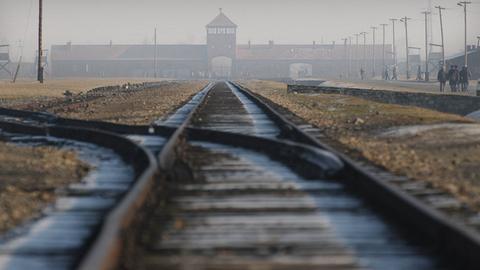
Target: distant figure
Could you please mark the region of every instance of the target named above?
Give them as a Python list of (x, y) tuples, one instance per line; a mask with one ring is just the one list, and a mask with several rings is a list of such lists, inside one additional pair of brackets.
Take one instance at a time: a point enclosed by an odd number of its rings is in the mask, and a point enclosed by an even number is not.
[(457, 66), (452, 65), (451, 67), (450, 65), (450, 69), (448, 73), (448, 78), (450, 87), (452, 92), (456, 92), (457, 90), (457, 86), (459, 79), (459, 73), (457, 69)]
[(442, 66), (438, 72), (437, 77), (438, 82), (439, 80), (440, 86), (440, 92), (444, 92), (445, 90), (446, 83), (447, 79), (447, 75), (443, 68)]
[(389, 66), (385, 66), (384, 76), (384, 80), (390, 80), (389, 72), (388, 67)]
[(363, 68), (360, 69), (360, 74), (361, 80), (365, 80), (365, 72)]
[(465, 65), (459, 73), (459, 80), (461, 85), (461, 89), (463, 92), (468, 91), (469, 83), (470, 77), (471, 79), (471, 74), (467, 67)]
[(393, 66), (392, 76), (392, 80), (398, 80), (397, 69), (396, 65)]
[(416, 80), (419, 81), (423, 80), (422, 76), (422, 72), (420, 64), (417, 69), (417, 75)]

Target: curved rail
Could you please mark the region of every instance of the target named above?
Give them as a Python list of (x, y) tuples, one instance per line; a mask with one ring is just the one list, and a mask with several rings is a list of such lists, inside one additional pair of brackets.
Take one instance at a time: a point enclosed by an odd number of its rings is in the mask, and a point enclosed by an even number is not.
[[(456, 261), (466, 269), (475, 269), (480, 263), (480, 239), (477, 233), (468, 228), (449, 219), (438, 211), (429, 207), (418, 199), (400, 190), (392, 184), (387, 182), (366, 170), (348, 157), (331, 148), (312, 136), (305, 133), (284, 117), (273, 109), (269, 105), (247, 89), (237, 84), (231, 83), (262, 109), (282, 129), (282, 137), (326, 150), (339, 157), (345, 166), (342, 175), (352, 189), (363, 194), (387, 215), (392, 216), (400, 223), (406, 225), (423, 238), (435, 242), (442, 251), (449, 254), (454, 254)], [(167, 170), (171, 168), (176, 157), (176, 147), (186, 136), (191, 139), (213, 141), (231, 145), (239, 145), (240, 141), (244, 148), (257, 149), (259, 144), (266, 147), (265, 151), (281, 157), (291, 156), (284, 146), (286, 141), (278, 141), (253, 137), (247, 135), (233, 134), (217, 131), (203, 130), (186, 127), (196, 111), (192, 109), (187, 118), (179, 128), (141, 126), (135, 127), (97, 122), (93, 122), (66, 119), (42, 115), (31, 115), (20, 112), (19, 117), (29, 116), (36, 120), (46, 123), (87, 127), (92, 125), (96, 128), (123, 134), (153, 134), (170, 136), (170, 140), (159, 155), (159, 164), (162, 169)], [(82, 269), (113, 269), (118, 262), (113, 258), (119, 258), (119, 249), (112, 243), (119, 243), (119, 235), (106, 234), (99, 243), (97, 251), (105, 256), (88, 256), (82, 262)], [(133, 209), (138, 208), (148, 192), (148, 183), (154, 180), (149, 179), (134, 192), (118, 211), (109, 223), (119, 230), (124, 227), (113, 224), (116, 220), (123, 224), (121, 215), (127, 216), (126, 220), (131, 220), (134, 213)], [(293, 142), (291, 146), (298, 147), (314, 156), (319, 158), (316, 148), (305, 147)], [(108, 258), (107, 254), (115, 254), (112, 258)], [(319, 166), (314, 161), (312, 166)], [(8, 114), (16, 114), (9, 110)]]
[[(0, 127), (4, 132), (17, 133), (39, 136), (51, 136), (70, 140), (86, 142), (110, 149), (117, 153), (126, 163), (131, 165), (134, 171), (134, 182), (131, 188), (120, 200), (103, 220), (97, 231), (92, 233), (98, 235), (92, 241), (88, 241), (87, 245), (91, 247), (82, 261), (80, 268), (85, 269), (93, 269), (108, 268), (113, 269), (117, 262), (122, 248), (122, 244), (118, 242), (123, 238), (122, 232), (134, 221), (133, 217), (145, 198), (145, 192), (153, 181), (154, 174), (157, 170), (155, 158), (144, 148), (121, 136), (109, 132), (77, 127), (55, 126), (35, 126), (12, 122), (8, 122), (0, 121)], [(81, 254), (73, 254), (77, 261), (84, 255)]]

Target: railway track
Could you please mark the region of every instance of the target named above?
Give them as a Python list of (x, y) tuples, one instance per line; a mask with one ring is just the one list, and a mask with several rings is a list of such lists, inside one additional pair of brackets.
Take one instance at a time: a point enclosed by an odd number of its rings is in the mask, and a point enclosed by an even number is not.
[[(475, 269), (480, 262), (476, 252), (480, 250), (478, 237), (465, 228), (447, 220), (414, 198), (380, 181), (347, 158), (322, 144), (312, 136), (317, 131), (306, 126), (301, 130), (243, 88), (233, 83), (211, 83), (182, 108), (158, 126), (127, 126), (58, 118), (50, 115), (0, 110), (0, 115), (8, 115), (6, 126), (23, 122), (48, 129), (75, 127), (79, 129), (92, 128), (122, 135), (157, 157), (158, 169), (170, 179), (147, 177), (137, 179), (109, 213), (88, 243), (82, 247), (83, 253), (73, 266), (80, 269), (114, 269), (121, 264), (138, 269), (397, 269)], [(117, 150), (128, 159), (129, 154), (120, 146)], [(163, 182), (161, 194), (154, 186)], [(137, 176), (139, 172), (138, 165), (133, 166)], [(451, 254), (446, 260), (439, 254)], [(148, 172), (156, 169), (150, 166)]]
[[(40, 217), (30, 221), (4, 235), (0, 239), (0, 269), (72, 269), (76, 267), (85, 255), (97, 235), (103, 231), (102, 226), (110, 217), (109, 213), (114, 212), (126, 197), (130, 189), (140, 182), (146, 181), (153, 176), (156, 170), (156, 163), (153, 156), (143, 148), (122, 137), (109, 133), (80, 128), (52, 126), (45, 127), (22, 124), (17, 121), (11, 122), (0, 121), (1, 136), (10, 142), (23, 145), (51, 145), (74, 151), (78, 154), (79, 158), (91, 165), (92, 169), (82, 181), (57, 190), (57, 197), (56, 202), (45, 209)], [(29, 119), (26, 123), (33, 123)]]
[(349, 192), (341, 175), (342, 164), (334, 155), (285, 140), (297, 136), (288, 132), (288, 126), (277, 123), (235, 86), (229, 83), (216, 83), (191, 118), (191, 125), (198, 130), (186, 130), (187, 145), (182, 147), (192, 175), (191, 179), (179, 178), (169, 187), (171, 196), (169, 205), (160, 207), (148, 221), (148, 234), (151, 238), (143, 244), (144, 253), (136, 261), (140, 262), (139, 269), (252, 269), (259, 267), (270, 269), (448, 269), (429, 246), (411, 242), (394, 226), (379, 215), (362, 199)]

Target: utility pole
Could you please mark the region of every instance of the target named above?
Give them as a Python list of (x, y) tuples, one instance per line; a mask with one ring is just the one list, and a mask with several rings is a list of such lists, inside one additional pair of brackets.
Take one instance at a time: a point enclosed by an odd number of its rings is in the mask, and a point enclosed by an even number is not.
[(385, 45), (386, 41), (385, 30), (387, 25), (388, 27), (388, 24), (381, 24), (381, 25), (383, 29), (383, 38), (382, 55), (382, 78), (386, 79), (386, 77), (384, 75), (386, 70), (385, 55)]
[(356, 71), (354, 72), (358, 72), (359, 70), (359, 65), (360, 67), (359, 62), (359, 38), (360, 34), (355, 34), (356, 40), (355, 57), (355, 64), (356, 62), (355, 67)]
[(350, 79), (351, 74), (352, 60), (352, 38), (353, 37), (349, 36), (349, 41), (348, 58), (348, 76)]
[(406, 45), (406, 77), (408, 81), (410, 79), (409, 64), (409, 53), (408, 36), (408, 20), (411, 20), (411, 18), (405, 17), (399, 20), (402, 22), (404, 22), (405, 26)]
[(344, 70), (346, 79), (348, 76), (348, 56), (347, 41), (348, 39), (346, 38), (341, 39), (344, 41), (344, 53), (345, 61), (345, 65)]
[(464, 15), (465, 31), (464, 40), (465, 50), (464, 54), (465, 60), (465, 67), (468, 67), (468, 60), (467, 43), (467, 5), (472, 3), (470, 2), (466, 1), (462, 1), (456, 4), (464, 7)]
[(157, 78), (157, 29), (155, 26), (154, 31), (154, 78)]
[(359, 34), (363, 35), (363, 55), (362, 68), (364, 71), (365, 73), (366, 69), (366, 57), (367, 53), (366, 42), (366, 36), (367, 32), (363, 32)]
[(431, 13), (427, 11), (421, 13), (425, 15), (425, 81), (428, 82), (429, 80), (429, 65), (428, 60), (429, 62), (428, 39), (428, 15)]
[(39, 16), (38, 35), (38, 52), (37, 71), (37, 80), (41, 83), (45, 82), (44, 81), (43, 75), (42, 58), (42, 14), (43, 0), (39, 0)]
[(439, 11), (440, 24), (441, 34), (441, 39), (442, 45), (441, 43), (442, 51), (442, 66), (445, 72), (446, 67), (445, 64), (446, 64), (445, 59), (445, 49), (444, 38), (443, 23), (442, 14), (442, 10), (444, 10), (446, 9), (440, 6), (435, 6)]
[(376, 43), (376, 39), (375, 35), (377, 27), (371, 27), (371, 28), (373, 31), (372, 54), (372, 78), (375, 78), (376, 74), (375, 70), (376, 60), (375, 54), (376, 50), (375, 49)]
[(392, 46), (393, 44), (393, 50), (394, 64), (396, 67), (397, 63), (396, 47), (395, 26), (395, 22), (398, 20), (393, 18), (389, 20), (392, 21), (392, 29), (393, 33), (392, 35), (393, 41)]

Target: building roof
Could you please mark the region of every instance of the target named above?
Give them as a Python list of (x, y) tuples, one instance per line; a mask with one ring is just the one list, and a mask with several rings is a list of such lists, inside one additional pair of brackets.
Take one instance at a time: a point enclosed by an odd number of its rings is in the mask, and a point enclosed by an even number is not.
[(222, 11), (220, 8), (220, 12), (208, 25), (207, 23), (206, 27), (237, 27), (237, 25), (230, 20)]
[[(257, 45), (237, 45), (237, 60), (250, 60), (254, 61), (263, 60), (327, 60), (344, 59), (345, 55), (345, 47), (342, 45), (322, 45), (318, 44), (314, 45), (276, 44)], [(51, 58), (54, 61), (121, 61), (151, 61), (154, 56), (154, 45), (68, 45), (52, 45)], [(157, 45), (157, 59), (160, 61), (205, 61), (207, 58), (207, 45), (175, 44), (171, 45)], [(363, 57), (363, 46), (360, 46), (355, 54), (355, 46), (352, 46), (351, 51), (354, 59)], [(376, 45), (375, 50), (379, 60), (382, 53), (382, 45)], [(387, 59), (391, 59), (391, 45), (387, 45), (386, 54)], [(370, 59), (372, 51), (372, 45), (367, 45), (367, 58)]]
[[(465, 52), (459, 52), (452, 55), (448, 56), (447, 56), (445, 60), (447, 61), (459, 59), (463, 59), (465, 54), (463, 53)], [(477, 49), (474, 49), (467, 51), (467, 55), (471, 55), (471, 54), (475, 55), (476, 54), (480, 54), (480, 50), (479, 48), (475, 48)]]
[[(98, 61), (105, 60), (151, 60), (154, 56), (154, 45), (70, 45), (53, 45), (51, 55), (52, 60), (63, 61), (81, 61), (94, 60)], [(206, 59), (207, 49), (205, 45), (193, 45), (176, 44), (172, 45), (157, 45), (157, 58), (159, 61), (164, 60), (202, 60)]]
[[(290, 44), (274, 44), (256, 45), (250, 44), (252, 45), (237, 45), (237, 59), (244, 60), (324, 60), (345, 59), (345, 47), (342, 45), (322, 45), (318, 44), (314, 45)], [(354, 44), (351, 49), (352, 55), (355, 59), (355, 54), (358, 57), (363, 56), (363, 48), (358, 48), (358, 52), (355, 53), (356, 46)], [(375, 53), (377, 57), (381, 57), (383, 48), (382, 45), (375, 45)], [(372, 54), (372, 45), (367, 45), (367, 58), (370, 58)], [(386, 45), (387, 59), (391, 59), (391, 55), (389, 52), (392, 50), (390, 45)]]

